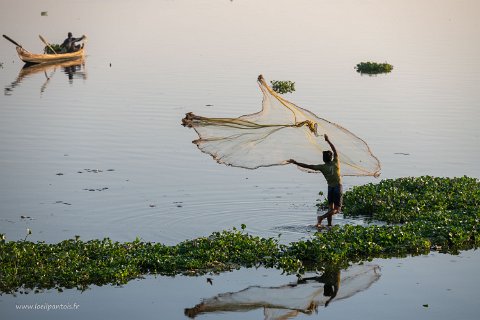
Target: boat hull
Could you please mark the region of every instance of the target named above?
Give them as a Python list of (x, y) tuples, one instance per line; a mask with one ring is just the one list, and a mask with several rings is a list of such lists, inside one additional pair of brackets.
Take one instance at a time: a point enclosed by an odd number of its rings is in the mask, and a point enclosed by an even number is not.
[(48, 54), (37, 54), (31, 53), (27, 51), (20, 47), (16, 47), (17, 52), (20, 59), (26, 63), (33, 64), (68, 61), (80, 59), (84, 57), (84, 47), (75, 52), (70, 53)]

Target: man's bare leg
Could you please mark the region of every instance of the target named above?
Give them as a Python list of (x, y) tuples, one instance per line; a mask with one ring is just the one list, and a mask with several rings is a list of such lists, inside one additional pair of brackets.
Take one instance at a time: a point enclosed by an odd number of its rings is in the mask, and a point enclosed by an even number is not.
[(330, 226), (331, 228), (332, 224), (332, 220), (333, 220), (332, 218), (334, 213), (333, 213), (328, 216), (327, 217), (328, 226)]
[(324, 218), (328, 218), (327, 219), (328, 226), (332, 226), (333, 216), (335, 214), (339, 212), (341, 207), (336, 207), (338, 206), (333, 205), (331, 209), (325, 214), (319, 217), (320, 220), (323, 220)]
[(317, 228), (320, 228), (322, 223), (323, 219), (327, 218), (328, 224), (331, 225), (331, 221), (328, 220), (328, 217), (332, 217), (330, 216), (334, 214), (332, 213), (335, 209), (335, 205), (336, 204), (332, 203), (330, 204), (329, 205), (329, 210), (324, 215), (318, 216), (317, 217)]
[(317, 228), (321, 228), (322, 225), (323, 215), (321, 216), (317, 216), (317, 222), (316, 226)]
[(327, 218), (328, 224), (330, 227), (331, 225), (331, 216), (336, 213), (335, 209), (330, 209), (328, 212), (323, 215), (319, 216), (317, 216), (317, 227), (321, 227), (321, 222), (322, 224), (323, 219)]

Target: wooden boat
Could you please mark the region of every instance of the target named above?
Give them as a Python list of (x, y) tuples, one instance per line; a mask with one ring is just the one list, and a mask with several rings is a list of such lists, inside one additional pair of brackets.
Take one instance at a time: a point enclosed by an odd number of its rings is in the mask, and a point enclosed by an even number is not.
[(47, 63), (68, 61), (80, 59), (84, 57), (85, 51), (83, 45), (80, 50), (73, 52), (69, 53), (47, 54), (37, 54), (31, 53), (19, 46), (16, 47), (19, 58), (26, 63), (34, 64), (43, 63)]

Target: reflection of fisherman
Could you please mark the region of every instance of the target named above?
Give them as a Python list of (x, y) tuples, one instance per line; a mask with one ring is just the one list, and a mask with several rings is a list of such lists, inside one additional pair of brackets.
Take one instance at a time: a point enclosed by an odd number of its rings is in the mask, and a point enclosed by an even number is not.
[(65, 67), (64, 68), (64, 73), (67, 74), (68, 78), (70, 83), (72, 83), (74, 76), (77, 72), (77, 71), (81, 70), (81, 66), (80, 64), (78, 65), (73, 65)]
[(81, 41), (86, 37), (84, 36), (83, 36), (79, 38), (73, 38), (72, 33), (70, 32), (68, 32), (68, 36), (64, 41), (61, 46), (62, 50), (62, 52), (73, 52), (77, 51), (82, 47), (79, 45), (75, 45), (76, 42)]
[(329, 306), (328, 305), (337, 295), (340, 283), (340, 269), (332, 268), (327, 270), (320, 276), (303, 278), (298, 281), (298, 283), (303, 283), (309, 280), (314, 280), (321, 283), (324, 283), (324, 293), (323, 293), (325, 297), (330, 297), (325, 303), (325, 307)]
[(309, 277), (300, 279), (296, 282), (278, 287), (265, 287), (253, 286), (245, 289), (238, 292), (221, 294), (215, 297), (206, 300), (192, 308), (186, 308), (184, 311), (186, 316), (194, 318), (198, 315), (203, 313), (225, 311), (244, 311), (251, 310), (263, 307), (264, 311), (265, 319), (285, 319), (293, 317), (301, 313), (310, 314), (317, 310), (318, 306), (324, 305), (326, 307), (337, 295), (340, 283), (340, 268), (330, 268), (320, 276)]

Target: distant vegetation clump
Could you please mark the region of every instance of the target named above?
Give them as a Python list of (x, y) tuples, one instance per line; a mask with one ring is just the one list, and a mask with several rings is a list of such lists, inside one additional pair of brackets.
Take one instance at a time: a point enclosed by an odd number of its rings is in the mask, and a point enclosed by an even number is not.
[(280, 94), (290, 93), (295, 91), (295, 82), (290, 81), (286, 81), (272, 80), (271, 82), (272, 88), (274, 91)]
[(362, 62), (357, 64), (355, 68), (359, 73), (364, 74), (368, 74), (370, 75), (382, 73), (388, 73), (392, 71), (393, 70), (393, 66), (385, 62), (386, 63), (366, 62)]

